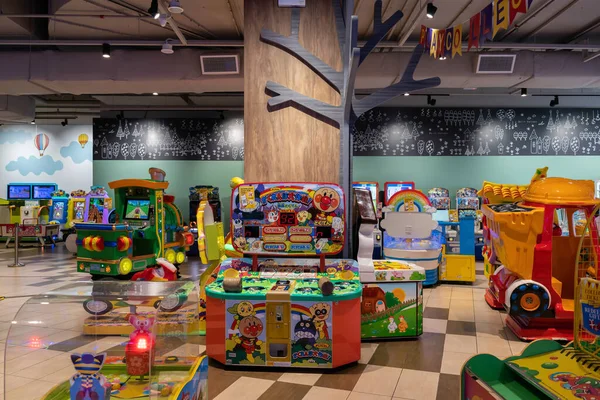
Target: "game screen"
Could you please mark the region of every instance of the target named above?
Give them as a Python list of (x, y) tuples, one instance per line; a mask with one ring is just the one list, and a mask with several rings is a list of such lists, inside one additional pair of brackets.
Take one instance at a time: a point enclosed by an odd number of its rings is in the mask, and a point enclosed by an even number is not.
[(73, 212), (74, 216), (73, 219), (79, 221), (83, 221), (84, 217), (85, 209), (85, 201), (75, 201), (73, 204)]
[(56, 185), (33, 185), (33, 199), (39, 200), (50, 199), (52, 196), (52, 191), (53, 193), (56, 189)]
[(412, 183), (407, 182), (405, 183), (392, 183), (386, 184), (387, 191), (386, 194), (386, 200), (389, 199), (396, 193), (403, 190), (414, 189), (414, 184)]
[(31, 199), (31, 185), (8, 185), (7, 191), (8, 195), (8, 200)]
[(125, 219), (140, 220), (147, 220), (149, 217), (150, 200), (146, 199), (128, 199), (126, 202)]
[(353, 182), (353, 188), (357, 189), (365, 189), (370, 191), (374, 206), (375, 210), (377, 210), (378, 196), (378, 186), (374, 183), (359, 183), (355, 182), (354, 184)]
[(450, 218), (449, 217), (449, 210), (435, 210), (437, 211), (433, 213), (432, 217), (435, 221), (444, 222), (449, 222)]
[(64, 215), (64, 211), (65, 203), (61, 201), (57, 202), (54, 202), (52, 219), (55, 220), (62, 220)]

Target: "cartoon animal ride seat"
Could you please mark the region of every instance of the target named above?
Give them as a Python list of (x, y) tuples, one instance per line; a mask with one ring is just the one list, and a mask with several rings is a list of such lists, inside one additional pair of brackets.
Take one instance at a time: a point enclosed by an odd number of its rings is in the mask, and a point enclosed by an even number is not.
[[(546, 338), (566, 340), (573, 339), (572, 333), (574, 293), (574, 268), (580, 237), (577, 233), (576, 224), (584, 214), (588, 220), (595, 205), (600, 203), (595, 197), (593, 181), (546, 177), (546, 169), (539, 169), (523, 196), (523, 202), (512, 204), (484, 205), (483, 210), (488, 226), (494, 251), (503, 265), (495, 270), (486, 293), (486, 300), (491, 306), (502, 304), (508, 313), (506, 324), (520, 339), (527, 340)], [(590, 276), (596, 277), (596, 265), (590, 268)], [(597, 226), (592, 224), (591, 234), (597, 235)], [(560, 221), (555, 223), (558, 214)]]
[[(232, 243), (236, 250), (245, 254), (245, 258), (228, 258), (220, 263), (216, 280), (206, 285), (206, 332), (207, 356), (226, 365), (289, 367), (333, 368), (357, 361), (360, 357), (360, 299), (362, 291), (356, 262), (351, 260), (324, 258), (342, 251), (344, 240), (344, 194), (339, 186), (331, 184), (295, 183), (243, 183), (232, 191)], [(297, 257), (275, 258), (269, 257), (286, 255)]]

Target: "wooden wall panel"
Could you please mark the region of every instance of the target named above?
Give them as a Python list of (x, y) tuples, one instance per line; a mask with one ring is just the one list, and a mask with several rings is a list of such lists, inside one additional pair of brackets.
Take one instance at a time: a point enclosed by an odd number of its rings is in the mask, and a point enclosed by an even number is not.
[[(310, 97), (336, 105), (340, 105), (340, 96), (303, 63), (284, 51), (260, 41), (260, 32), (264, 27), (285, 35), (290, 35), (291, 10), (277, 7), (277, 0), (246, 0), (244, 6), (244, 77), (244, 107), (245, 145), (244, 177), (246, 181), (320, 181), (339, 182), (339, 129), (291, 107), (273, 111), (267, 110), (267, 101), (270, 97), (264, 92), (267, 80), (279, 83)], [(335, 29), (334, 16), (331, 2), (320, 0), (307, 0), (300, 19), (300, 42), (307, 49), (336, 69), (341, 70), (341, 57)]]

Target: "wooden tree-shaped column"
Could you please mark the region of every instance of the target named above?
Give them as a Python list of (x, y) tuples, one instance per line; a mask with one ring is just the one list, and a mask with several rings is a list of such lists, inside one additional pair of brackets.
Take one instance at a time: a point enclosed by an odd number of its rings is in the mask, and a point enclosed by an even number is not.
[[(273, 97), (268, 102), (269, 111), (291, 106), (299, 109), (317, 118), (324, 120), (340, 129), (340, 182), (346, 194), (347, 226), (347, 238), (351, 237), (352, 227), (351, 211), (353, 202), (352, 197), (351, 165), (352, 159), (352, 138), (350, 132), (357, 118), (369, 110), (387, 101), (404, 93), (438, 86), (441, 82), (438, 77), (415, 81), (413, 75), (423, 52), (421, 45), (415, 48), (406, 69), (399, 82), (359, 99), (355, 98), (354, 91), (356, 75), (359, 66), (403, 16), (402, 11), (397, 11), (385, 21), (382, 20), (382, 0), (376, 0), (374, 6), (374, 16), (373, 33), (361, 49), (357, 45), (358, 16), (352, 15), (353, 0), (345, 0), (340, 8), (339, 0), (331, 0), (335, 15), (336, 28), (342, 62), (342, 70), (338, 71), (304, 48), (299, 41), (300, 16), (302, 9), (296, 8), (292, 10), (291, 21), (291, 35), (287, 36), (264, 29), (261, 33), (261, 39), (265, 42), (286, 51), (304, 63), (323, 79), (331, 87), (340, 94), (341, 100), (340, 105), (329, 104), (299, 93), (279, 83), (268, 81), (266, 85), (266, 92)], [(351, 243), (347, 243), (344, 256), (347, 258)]]

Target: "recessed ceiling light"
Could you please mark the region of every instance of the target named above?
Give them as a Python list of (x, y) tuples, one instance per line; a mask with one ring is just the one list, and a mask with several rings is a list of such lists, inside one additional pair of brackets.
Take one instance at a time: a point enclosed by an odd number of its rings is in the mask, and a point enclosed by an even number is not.
[(33, 120), (29, 123), (32, 125), (35, 125), (36, 124), (35, 120)]
[(177, 0), (171, 0), (169, 4), (168, 10), (172, 13), (178, 14), (183, 13), (184, 9), (181, 6), (179, 1)]
[(105, 58), (110, 58), (111, 56), (111, 51), (110, 44), (106, 43), (103, 43), (102, 48), (102, 57)]
[(410, 96), (410, 93), (406, 92), (405, 91), (404, 96)]
[(158, 96), (158, 92), (154, 92), (152, 93), (154, 96)]
[(427, 14), (426, 12), (427, 18), (431, 19), (434, 18), (435, 14), (437, 10), (437, 7), (432, 4), (431, 2), (427, 4)]
[(448, 58), (446, 56), (442, 56), (438, 59), (441, 60), (445, 60)]
[(474, 91), (478, 89), (475, 87), (466, 87), (462, 89), (468, 91)]

